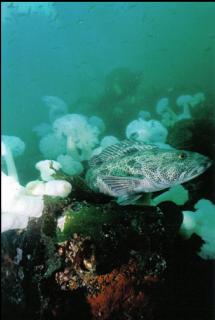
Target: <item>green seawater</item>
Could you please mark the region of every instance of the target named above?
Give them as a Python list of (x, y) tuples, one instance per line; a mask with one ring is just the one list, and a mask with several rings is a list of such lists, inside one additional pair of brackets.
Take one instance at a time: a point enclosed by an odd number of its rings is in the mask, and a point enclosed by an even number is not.
[[(3, 2), (2, 6), (2, 71), (2, 134), (20, 137), (27, 144), (23, 155), (15, 159), (20, 181), (23, 184), (38, 178), (38, 173), (34, 166), (37, 161), (44, 159), (39, 149), (39, 139), (32, 129), (37, 125), (44, 122), (49, 123), (49, 112), (42, 99), (45, 96), (57, 96), (67, 103), (69, 113), (78, 113), (89, 117), (95, 115), (100, 117), (105, 121), (106, 129), (103, 135), (113, 135), (120, 139), (125, 138), (125, 129), (129, 122), (137, 118), (141, 110), (150, 111), (152, 119), (161, 120), (155, 109), (156, 104), (161, 97), (168, 97), (173, 110), (177, 110), (176, 102), (177, 96), (204, 92), (206, 99), (205, 106), (215, 106), (215, 3), (205, 2), (192, 3), (142, 2), (112, 2), (100, 3), (96, 2), (70, 3), (63, 2), (27, 3)], [(209, 136), (212, 130), (205, 134), (213, 145)], [(208, 143), (206, 138), (202, 143)]]
[[(1, 162), (2, 174), (1, 251), (2, 319), (7, 320), (66, 320), (138, 320), (215, 320), (214, 260), (215, 256), (215, 86), (215, 2), (5, 2), (1, 2), (1, 48), (2, 66), (1, 71), (2, 135), (19, 137), (25, 144), (25, 150), (21, 155), (3, 137)], [(42, 160), (61, 161), (62, 168), (50, 177), (40, 174), (35, 165)], [(112, 136), (111, 143), (131, 139), (96, 156), (105, 149), (103, 138)], [(58, 126), (62, 114), (75, 121)], [(141, 142), (149, 143), (150, 151), (146, 152)], [(154, 143), (160, 145), (161, 151), (150, 147)], [(193, 157), (190, 152), (198, 152), (202, 157)], [(47, 131), (42, 138), (41, 128)], [(144, 176), (142, 166), (146, 162)], [(165, 150), (172, 147), (178, 150)], [(176, 158), (168, 157), (172, 153)], [(57, 164), (51, 162), (52, 168)]]

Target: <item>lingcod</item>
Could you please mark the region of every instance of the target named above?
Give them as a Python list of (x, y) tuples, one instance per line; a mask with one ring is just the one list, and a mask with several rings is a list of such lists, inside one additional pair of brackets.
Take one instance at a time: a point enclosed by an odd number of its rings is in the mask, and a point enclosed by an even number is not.
[(124, 140), (103, 150), (102, 153), (91, 158), (89, 162), (90, 167), (86, 176), (86, 181), (88, 185), (93, 191), (102, 193), (117, 198), (120, 204), (127, 204), (138, 199), (144, 193), (149, 193), (159, 191), (171, 187), (175, 185), (182, 184), (198, 176), (210, 167), (212, 161), (207, 157), (199, 153), (190, 151), (162, 148), (152, 144), (148, 144), (141, 142), (136, 142), (128, 140)]

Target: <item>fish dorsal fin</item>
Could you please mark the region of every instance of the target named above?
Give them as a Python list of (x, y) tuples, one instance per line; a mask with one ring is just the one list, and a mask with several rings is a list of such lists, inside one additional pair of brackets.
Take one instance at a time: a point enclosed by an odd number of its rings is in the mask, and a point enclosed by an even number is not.
[(140, 151), (145, 151), (154, 149), (158, 149), (158, 147), (154, 145), (148, 144), (141, 142), (132, 141), (128, 140), (124, 140), (116, 144), (110, 146), (104, 149), (99, 155), (95, 156), (90, 159), (89, 164), (91, 167), (103, 164), (103, 163), (111, 161), (120, 157), (120, 158), (125, 156), (132, 155)]

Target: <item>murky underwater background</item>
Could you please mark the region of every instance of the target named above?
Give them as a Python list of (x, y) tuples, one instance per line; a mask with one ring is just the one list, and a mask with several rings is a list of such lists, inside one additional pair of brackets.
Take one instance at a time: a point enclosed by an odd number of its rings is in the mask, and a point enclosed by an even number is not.
[[(2, 6), (2, 113), (2, 134), (19, 136), (26, 144), (25, 154), (16, 158), (20, 181), (24, 183), (37, 177), (37, 173), (34, 167), (35, 163), (43, 157), (39, 149), (39, 137), (32, 131), (34, 127), (44, 122), (49, 123), (49, 111), (43, 100), (44, 96), (57, 96), (67, 104), (69, 113), (79, 113), (89, 116), (100, 116), (106, 124), (106, 130), (100, 137), (107, 135), (113, 135), (120, 139), (125, 137), (125, 130), (128, 123), (137, 118), (141, 110), (149, 111), (153, 119), (160, 120), (160, 116), (156, 113), (155, 107), (160, 98), (165, 97), (169, 98), (171, 107), (177, 111), (176, 98), (181, 95), (203, 92), (208, 101), (214, 101), (215, 73), (215, 30), (214, 32), (215, 3), (142, 3), (116, 2), (98, 3), (94, 2), (82, 3), (51, 2), (43, 3), (15, 3), (5, 2)], [(118, 88), (114, 84), (118, 81)]]
[[(211, 320), (215, 314), (214, 303), (214, 268), (215, 246), (214, 228), (215, 222), (214, 164), (202, 175), (193, 179), (166, 192), (152, 193), (151, 205), (120, 206), (112, 199), (88, 188), (84, 180), (90, 158), (99, 154), (108, 146), (126, 138), (132, 140), (155, 144), (165, 149), (174, 148), (199, 152), (210, 159), (214, 159), (215, 135), (215, 3), (205, 2), (170, 3), (164, 2), (104, 2), (3, 2), (1, 6), (2, 40), (2, 139), (2, 198), (4, 203), (2, 211), (2, 288), (5, 319), (36, 319), (101, 319), (192, 320)], [(62, 171), (55, 178), (41, 174), (35, 166), (38, 161), (48, 159), (60, 161)], [(48, 194), (45, 186), (61, 179), (67, 188), (61, 195), (56, 185)], [(26, 145), (15, 139), (13, 146), (6, 136), (18, 136)], [(183, 161), (184, 153), (180, 151), (179, 159)], [(12, 156), (7, 157), (11, 150), (14, 157), (15, 167)]]

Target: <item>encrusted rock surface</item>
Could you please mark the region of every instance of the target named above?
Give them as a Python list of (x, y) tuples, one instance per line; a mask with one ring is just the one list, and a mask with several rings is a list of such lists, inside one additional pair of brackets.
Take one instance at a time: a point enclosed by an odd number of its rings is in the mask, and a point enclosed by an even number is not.
[[(184, 241), (177, 236), (182, 217), (180, 209), (172, 203), (162, 203), (159, 207), (139, 206), (119, 206), (114, 202), (102, 197), (94, 201), (95, 197), (85, 191), (77, 197), (73, 194), (69, 199), (65, 200), (46, 198), (45, 209), (41, 218), (31, 220), (25, 230), (20, 230), (9, 231), (2, 234), (2, 316), (4, 320), (14, 318), (18, 319), (45, 320), (49, 319), (110, 320), (134, 320), (138, 319), (151, 320), (162, 320), (173, 319), (174, 310), (169, 313), (165, 312), (164, 301), (168, 301), (175, 288), (171, 284), (171, 278), (176, 285), (174, 269), (181, 263), (181, 270), (186, 265), (189, 254), (183, 259), (182, 248), (189, 248), (188, 242), (183, 246)], [(63, 231), (57, 228), (57, 218), (63, 215), (67, 216)], [(201, 244), (198, 239), (192, 240), (197, 248)], [(177, 274), (181, 276), (183, 281), (183, 276), (178, 269)], [(207, 264), (202, 267), (210, 271)], [(191, 260), (196, 259), (190, 254)]]

